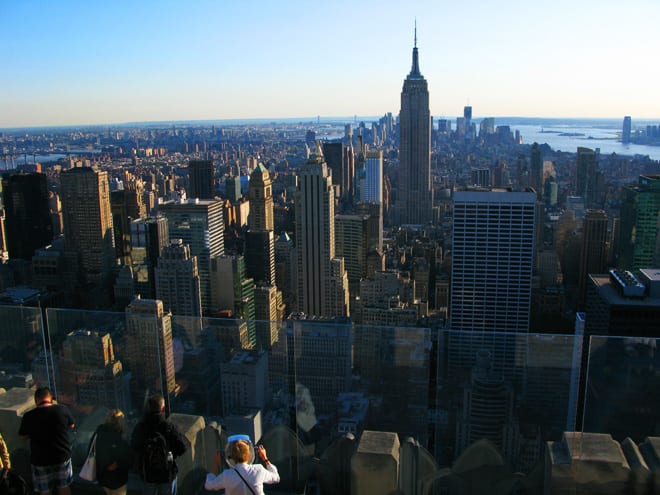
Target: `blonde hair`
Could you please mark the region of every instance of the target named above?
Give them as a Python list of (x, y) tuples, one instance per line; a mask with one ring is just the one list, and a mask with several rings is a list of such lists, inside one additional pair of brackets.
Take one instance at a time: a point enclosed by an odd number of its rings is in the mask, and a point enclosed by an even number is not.
[(246, 463), (250, 456), (250, 448), (248, 443), (244, 440), (237, 440), (231, 444), (230, 451), (230, 458), (238, 463)]
[(105, 424), (116, 430), (122, 434), (125, 430), (125, 417), (123, 411), (116, 409), (111, 411), (108, 415), (105, 420)]

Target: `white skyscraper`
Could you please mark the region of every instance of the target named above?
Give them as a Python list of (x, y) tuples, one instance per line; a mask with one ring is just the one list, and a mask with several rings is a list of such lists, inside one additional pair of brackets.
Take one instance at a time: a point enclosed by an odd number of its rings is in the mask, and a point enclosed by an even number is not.
[(223, 202), (214, 200), (203, 200), (193, 199), (186, 202), (169, 202), (159, 205), (158, 209), (160, 213), (168, 219), (170, 240), (182, 239), (184, 244), (190, 245), (190, 256), (197, 256), (197, 263), (200, 281), (200, 292), (203, 312), (208, 313), (211, 309), (210, 263), (213, 258), (224, 254), (224, 237)]
[(365, 170), (364, 184), (361, 184), (360, 189), (361, 196), (359, 201), (364, 202), (377, 203), (382, 204), (383, 164), (383, 155), (382, 151), (370, 151), (366, 153)]

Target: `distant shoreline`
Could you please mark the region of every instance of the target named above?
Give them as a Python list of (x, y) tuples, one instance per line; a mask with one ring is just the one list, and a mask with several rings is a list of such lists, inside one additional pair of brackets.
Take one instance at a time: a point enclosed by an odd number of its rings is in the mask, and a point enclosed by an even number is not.
[[(197, 127), (217, 125), (225, 126), (270, 125), (298, 125), (313, 126), (317, 125), (358, 124), (362, 122), (369, 123), (378, 121), (383, 115), (377, 116), (355, 116), (268, 118), (181, 120), (145, 121), (114, 123), (80, 124), (58, 125), (36, 125), (1, 127), (0, 132), (8, 132), (62, 129), (68, 130), (146, 127), (190, 126)], [(591, 118), (527, 117), (505, 116), (495, 117), (475, 117), (471, 120), (477, 124), (486, 118), (495, 118), (495, 125), (537, 125), (541, 127), (550, 126), (587, 126), (621, 129), (623, 118)], [(656, 125), (660, 124), (660, 117), (653, 119), (633, 119), (633, 128), (651, 124)], [(433, 116), (433, 121), (444, 120), (454, 121), (458, 116)], [(553, 133), (562, 131), (551, 131), (543, 129), (543, 133)]]

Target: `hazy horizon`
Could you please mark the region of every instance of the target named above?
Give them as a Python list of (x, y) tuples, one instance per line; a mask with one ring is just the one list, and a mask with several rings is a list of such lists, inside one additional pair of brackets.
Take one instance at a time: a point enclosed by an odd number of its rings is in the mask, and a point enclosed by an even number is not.
[(3, 89), (0, 93), (0, 128), (116, 125), (145, 122), (290, 119), (292, 115), (375, 115), (399, 112), (401, 85), (410, 69), (416, 17), (420, 68), (429, 85), (431, 115), (460, 115), (465, 104), (473, 107), (474, 115), (588, 119), (633, 117), (633, 121), (660, 118), (656, 84), (660, 77), (660, 67), (656, 63), (655, 20), (660, 18), (660, 1), (632, 0), (624, 5), (614, 0), (563, 0), (531, 2), (513, 0), (502, 5), (480, 0), (444, 4), (429, 0), (362, 2), (339, 0), (330, 5), (297, 1), (269, 3), (252, 0), (231, 3), (201, 0), (186, 3), (150, 0), (135, 3), (122, 0), (110, 3), (64, 0), (57, 2), (5, 2), (2, 7), (4, 26), (0, 38), (5, 54)]
[[(379, 115), (326, 116), (291, 117), (271, 118), (266, 117), (227, 119), (188, 119), (121, 122), (69, 124), (57, 125), (34, 125), (7, 127), (0, 127), (0, 131), (11, 132), (23, 130), (46, 129), (64, 129), (68, 128), (79, 129), (110, 128), (153, 126), (159, 127), (163, 126), (178, 125), (204, 126), (218, 124), (229, 126), (276, 124), (300, 124), (321, 125), (365, 122), (369, 124), (383, 117), (384, 113)], [(494, 118), (496, 126), (509, 124), (516, 125), (571, 125), (594, 124), (606, 125), (611, 128), (620, 128), (624, 117), (601, 117), (597, 118), (581, 117), (551, 117), (535, 116), (531, 117), (513, 116), (473, 116), (472, 121), (478, 124), (482, 120), (486, 118)], [(649, 124), (658, 125), (660, 122), (659, 118), (633, 119), (633, 127)], [(454, 120), (458, 117), (462, 117), (462, 115), (438, 116), (433, 114), (434, 124), (440, 119), (450, 119), (455, 126)]]

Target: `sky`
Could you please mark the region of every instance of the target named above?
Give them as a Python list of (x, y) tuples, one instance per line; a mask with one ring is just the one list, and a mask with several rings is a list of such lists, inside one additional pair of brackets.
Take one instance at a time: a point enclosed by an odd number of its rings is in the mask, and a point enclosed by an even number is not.
[(415, 21), (421, 71), (429, 85), (431, 114), (436, 117), (461, 115), (464, 105), (472, 105), (474, 117), (501, 116), (607, 118), (660, 119), (660, 35), (656, 32), (660, 13), (659, 0), (406, 0), (336, 0), (320, 2), (289, 0), (112, 0), (0, 0), (0, 128), (28, 126), (108, 124), (149, 121), (356, 116), (374, 116), (399, 112), (402, 83), (411, 66)]

